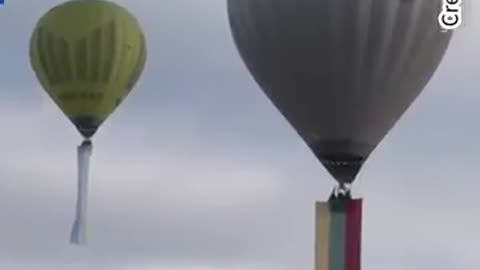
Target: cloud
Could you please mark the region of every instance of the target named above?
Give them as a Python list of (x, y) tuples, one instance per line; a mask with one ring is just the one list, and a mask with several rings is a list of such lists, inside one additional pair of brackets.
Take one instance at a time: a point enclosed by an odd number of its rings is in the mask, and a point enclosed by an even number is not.
[[(154, 141), (134, 141), (120, 131), (95, 142), (90, 199), (91, 247), (107, 257), (112, 256), (117, 260), (128, 262), (157, 257), (165, 261), (189, 259), (194, 261), (209, 258), (221, 261), (247, 261), (258, 254), (271, 252), (269, 246), (276, 232), (269, 230), (274, 226), (268, 220), (280, 211), (275, 205), (282, 200), (286, 191), (279, 184), (280, 176), (268, 167), (240, 156), (194, 152), (186, 145), (167, 146)], [(63, 256), (57, 257), (58, 253), (71, 256), (73, 250), (64, 245), (73, 212), (75, 180), (75, 161), (74, 148), (77, 143), (72, 137), (73, 129), (53, 105), (49, 110), (40, 106), (32, 107), (16, 104), (16, 106), (2, 106), (1, 123), (15, 128), (3, 138), (2, 179), (3, 200), (9, 203), (0, 206), (0, 212), (5, 215), (0, 238), (3, 257), (27, 260), (64, 261)]]
[[(97, 269), (142, 269), (147, 265), (194, 269), (191, 265), (203, 265), (209, 269), (287, 269), (312, 267), (313, 201), (326, 197), (332, 182), (300, 143), (292, 153), (291, 146), (278, 147), (288, 161), (266, 162), (244, 154), (251, 151), (220, 151), (210, 141), (211, 153), (203, 151), (209, 147), (192, 148), (179, 142), (172, 146), (165, 142), (196, 140), (176, 129), (160, 139), (148, 138), (140, 142), (129, 126), (113, 125), (106, 126), (95, 141), (95, 157), (93, 161), (90, 201), (90, 248), (86, 250), (72, 248), (65, 245), (73, 212), (75, 180), (75, 161), (74, 148), (78, 141), (75, 131), (54, 106), (17, 105), (3, 104), (0, 115), (2, 123), (14, 127), (2, 142), (5, 155), (2, 159), (2, 200), (9, 203), (0, 205), (3, 218), (0, 249), (4, 261), (23, 261), (22, 267), (35, 264), (56, 269)], [(365, 197), (364, 250), (365, 264), (374, 269), (384, 269), (391, 266), (413, 269), (419, 265), (426, 267), (439, 267), (433, 258), (446, 258), (443, 264), (471, 269), (478, 261), (476, 254), (465, 252), (466, 247), (475, 248), (471, 234), (480, 224), (480, 220), (472, 214), (476, 209), (474, 183), (461, 180), (471, 178), (471, 169), (475, 160), (458, 162), (454, 159), (394, 162), (397, 153), (388, 146), (395, 145), (395, 137), (374, 155), (362, 174), (357, 193)], [(147, 127), (152, 134), (160, 135), (161, 131)], [(120, 121), (119, 117), (110, 119), (112, 123)], [(463, 182), (457, 186), (452, 179)], [(196, 130), (195, 135), (208, 131)], [(22, 142), (21, 147), (10, 142)], [(448, 166), (449, 171), (437, 170)]]

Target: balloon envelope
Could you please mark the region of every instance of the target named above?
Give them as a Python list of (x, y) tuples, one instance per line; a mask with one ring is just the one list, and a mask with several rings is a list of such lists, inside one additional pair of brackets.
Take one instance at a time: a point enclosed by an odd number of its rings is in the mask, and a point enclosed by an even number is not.
[(436, 19), (441, 10), (442, 0), (275, 0), (228, 0), (228, 11), (231, 29), (237, 47), (248, 69), (269, 98), (295, 129), (338, 182), (351, 183), (370, 154), (418, 95), (427, 83), (439, 64), (449, 44), (452, 32), (442, 32)]
[(46, 13), (39, 21), (31, 37), (30, 48), (31, 63), (37, 77), (45, 90), (54, 101), (70, 119), (84, 137), (91, 137), (96, 131), (102, 122), (107, 118), (129, 93), (139, 78), (146, 62), (146, 48), (145, 39), (139, 24), (135, 18), (125, 9), (111, 2), (100, 0), (73, 0), (57, 6)]

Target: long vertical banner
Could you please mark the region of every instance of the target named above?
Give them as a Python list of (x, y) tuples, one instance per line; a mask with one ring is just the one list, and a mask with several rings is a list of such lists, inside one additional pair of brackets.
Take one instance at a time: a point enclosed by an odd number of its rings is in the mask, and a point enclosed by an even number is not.
[(362, 221), (362, 199), (334, 199), (328, 202), (316, 202), (316, 222), (315, 226), (316, 230), (315, 249), (315, 270), (361, 270), (361, 243)]

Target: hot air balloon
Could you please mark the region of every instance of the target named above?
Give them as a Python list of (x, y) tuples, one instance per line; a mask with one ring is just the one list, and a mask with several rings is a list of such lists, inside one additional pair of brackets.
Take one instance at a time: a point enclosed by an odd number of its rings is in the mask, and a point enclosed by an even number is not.
[(316, 240), (316, 269), (359, 269), (360, 213), (362, 199), (351, 199), (350, 189), (359, 171), (372, 152), (417, 97), (433, 75), (447, 48), (453, 32), (443, 32), (436, 19), (442, 10), (442, 0), (227, 0), (229, 22), (235, 44), (248, 70), (266, 95), (310, 148), (312, 152), (339, 184), (328, 203), (317, 205), (317, 236), (321, 238)]
[(39, 19), (31, 37), (30, 47), (31, 66), (42, 87), (74, 125), (85, 140), (78, 148), (78, 193), (76, 215), (71, 235), (71, 244), (82, 244), (86, 242), (86, 213), (88, 168), (92, 147), (91, 139), (101, 125), (128, 95), (140, 77), (146, 61), (146, 41), (140, 25), (134, 16), (124, 8), (112, 2), (101, 0), (72, 0), (59, 5), (51, 9)]
[(440, 63), (449, 43), (451, 32), (442, 32), (436, 20), (441, 11), (442, 0), (421, 1), (413, 0), (262, 0), (228, 0), (228, 14), (234, 41), (248, 69), (267, 96), (300, 135), (315, 155), (337, 181), (342, 184), (351, 184), (364, 163), (375, 148), (420, 93)]

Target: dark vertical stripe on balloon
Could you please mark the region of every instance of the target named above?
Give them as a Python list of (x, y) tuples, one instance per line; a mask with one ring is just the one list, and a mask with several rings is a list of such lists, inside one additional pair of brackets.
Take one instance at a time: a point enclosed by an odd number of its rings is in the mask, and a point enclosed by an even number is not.
[(346, 221), (346, 213), (344, 208), (336, 208), (338, 209), (331, 208), (330, 242), (330, 260), (329, 258), (330, 266), (330, 270), (345, 270), (345, 259), (346, 261), (345, 253)]
[[(332, 10), (334, 2), (330, 1), (327, 1), (323, 4), (327, 7), (321, 9), (321, 14), (320, 11), (318, 17), (325, 17), (324, 24), (322, 27), (322, 31), (324, 29), (323, 35), (325, 40), (325, 45), (324, 50), (332, 53), (323, 55), (325, 64), (329, 66), (335, 66), (335, 43), (328, 39), (332, 36), (332, 31), (335, 31), (335, 15)], [(335, 73), (335, 68), (329, 68), (324, 70), (326, 74), (322, 74), (322, 79), (325, 83), (324, 87), (325, 89), (326, 98), (332, 99), (335, 98), (335, 87), (334, 83)]]
[(90, 46), (90, 64), (91, 66), (89, 70), (89, 76), (91, 81), (94, 82), (98, 82), (100, 77), (100, 68), (102, 60), (101, 58), (102, 54), (102, 28), (97, 28), (93, 33), (90, 38), (89, 40)]
[(406, 29), (404, 32), (403, 44), (401, 52), (397, 52), (399, 61), (397, 61), (397, 67), (392, 71), (396, 77), (396, 81), (391, 83), (396, 83), (397, 80), (403, 79), (403, 71), (405, 69), (409, 55), (416, 45), (415, 36), (416, 27), (420, 27), (419, 21), (421, 17), (421, 9), (419, 8), (420, 2), (408, 2), (405, 7), (406, 11), (408, 12), (408, 16), (401, 16), (405, 20), (398, 23), (404, 23)]
[[(408, 78), (408, 73), (416, 69), (411, 67), (416, 63), (423, 53), (425, 48), (424, 46), (429, 46), (430, 42), (429, 38), (435, 36), (436, 32), (434, 31), (439, 31), (438, 29), (434, 29), (426, 33), (424, 28), (431, 23), (437, 24), (437, 20), (432, 20), (428, 15), (431, 8), (434, 8), (431, 3), (423, 1), (419, 1), (415, 3), (414, 8), (418, 8), (418, 26), (415, 27), (415, 33), (412, 33), (412, 37), (415, 42), (413, 47), (409, 49), (408, 56), (405, 58), (409, 60), (404, 63), (403, 69), (400, 75), (403, 78)], [(424, 5), (429, 5), (429, 7), (425, 9)]]
[(382, 25), (382, 37), (380, 41), (379, 49), (375, 62), (372, 81), (373, 83), (371, 88), (375, 90), (375, 94), (387, 94), (383, 91), (387, 91), (386, 86), (386, 76), (385, 74), (389, 67), (388, 64), (389, 63), (388, 58), (390, 50), (396, 50), (396, 44), (392, 43), (394, 38), (393, 33), (395, 26), (396, 18), (398, 14), (397, 11), (399, 7), (399, 1), (384, 1), (380, 0), (383, 4), (383, 9), (384, 19)]
[[(336, 26), (329, 29), (330, 44), (334, 49), (331, 50), (329, 70), (331, 70), (331, 76), (329, 79), (331, 87), (325, 89), (333, 92), (329, 99), (336, 104), (343, 95), (335, 94), (334, 93), (343, 91), (347, 88), (343, 86), (347, 81), (343, 76), (345, 73), (345, 67), (344, 63), (347, 61), (345, 53), (348, 50), (342, 39), (345, 35), (346, 15), (344, 12), (337, 12), (340, 10), (345, 10), (345, 1), (329, 1), (329, 25)], [(340, 112), (345, 108), (337, 107), (332, 107), (331, 113), (334, 115), (341, 115)], [(337, 124), (343, 123), (342, 119)], [(299, 73), (304, 73), (302, 69)]]
[(75, 54), (77, 71), (77, 79), (80, 80), (86, 80), (87, 78), (88, 55), (87, 50), (87, 40), (86, 38), (82, 38), (82, 39), (76, 42)]
[(69, 44), (65, 39), (61, 38), (58, 41), (59, 59), (61, 63), (60, 65), (61, 69), (63, 72), (63, 77), (65, 81), (69, 81), (73, 80), (73, 73), (71, 64), (70, 53), (70, 48)]
[(37, 51), (40, 63), (40, 64), (45, 72), (46, 78), (49, 84), (52, 80), (52, 72), (50, 67), (48, 64), (48, 58), (46, 52), (45, 46), (46, 42), (46, 36), (45, 38), (46, 32), (41, 26), (38, 30), (38, 37), (35, 46), (37, 47)]
[(411, 43), (411, 38), (412, 24), (415, 25), (414, 15), (415, 17), (415, 12), (413, 12), (413, 1), (400, 1), (399, 6), (396, 12), (394, 28), (392, 32), (393, 36), (392, 44), (395, 44), (390, 51), (388, 58), (389, 66), (386, 70), (387, 70), (386, 77), (386, 84), (385, 89), (390, 89), (395, 82), (399, 68), (403, 62), (405, 57), (406, 52), (409, 47)]
[(55, 47), (56, 41), (55, 37), (49, 32), (47, 32), (46, 42), (46, 46), (48, 58), (48, 62), (52, 72), (51, 80), (51, 84), (55, 84), (59, 83), (63, 81), (63, 75), (60, 68), (58, 64), (59, 60), (59, 56)]
[[(346, 15), (344, 29), (342, 29), (343, 34), (342, 37), (343, 43), (346, 48), (344, 61), (342, 64), (349, 79), (354, 77), (355, 68), (354, 65), (351, 65), (355, 56), (355, 49), (357, 41), (356, 33), (355, 31), (357, 20), (356, 16), (358, 16), (357, 8), (359, 1), (346, 1), (345, 5)], [(346, 85), (345, 89), (353, 89), (355, 81), (351, 80), (343, 80)], [(354, 99), (349, 99), (352, 103), (348, 106), (354, 106)]]
[[(439, 46), (434, 47), (439, 51), (431, 51), (431, 54), (419, 53), (430, 49), (430, 47), (434, 40), (441, 40), (436, 36), (439, 30), (441, 31), (440, 27), (436, 28), (429, 29), (429, 31), (422, 35), (419, 33), (417, 33), (419, 41), (418, 47), (418, 51), (413, 53), (415, 53), (414, 57), (412, 53), (412, 61), (408, 65), (405, 74), (406, 78), (410, 81), (415, 82), (415, 81), (421, 85), (425, 85), (429, 80), (430, 76), (425, 77), (421, 78), (415, 78), (417, 77), (414, 71), (416, 66), (423, 64), (423, 65), (427, 65), (437, 66), (438, 62), (433, 60), (437, 54), (438, 56), (438, 52), (443, 51), (445, 47)], [(428, 25), (430, 21), (430, 23), (438, 25), (437, 22), (437, 15), (431, 12), (429, 13), (425, 12), (427, 14), (422, 14), (421, 20), (424, 20), (423, 25)], [(440, 2), (437, 1), (437, 3), (430, 6), (430, 8), (437, 10), (440, 12), (441, 10)], [(444, 36), (448, 36), (446, 33)], [(411, 98), (415, 98), (415, 96)], [(437, 60), (440, 61), (441, 59)]]
[(347, 206), (346, 221), (346, 242), (345, 249), (346, 259), (345, 266), (344, 270), (360, 270), (361, 266), (361, 248), (362, 216), (362, 199), (356, 199), (349, 202)]
[(117, 28), (115, 22), (111, 21), (112, 22), (108, 23), (105, 29), (105, 45), (103, 49), (105, 50), (104, 60), (105, 65), (103, 67), (103, 74), (102, 79), (105, 83), (109, 82), (112, 75), (113, 70), (113, 66), (115, 62), (116, 52), (117, 48), (115, 47), (117, 35)]
[(128, 92), (132, 89), (135, 84), (140, 76), (141, 73), (146, 59), (146, 45), (145, 38), (143, 34), (140, 34), (139, 38), (140, 40), (140, 44), (138, 57), (137, 57), (135, 66), (129, 79), (127, 82), (126, 88)]
[[(352, 94), (352, 99), (356, 102), (352, 111), (360, 111), (359, 108), (363, 105), (360, 101), (362, 96), (366, 95), (370, 89), (365, 89), (362, 87), (366, 78), (364, 74), (367, 69), (365, 65), (366, 58), (365, 57), (367, 45), (368, 45), (370, 28), (369, 28), (371, 8), (371, 0), (363, 0), (361, 1), (351, 1), (351, 4), (355, 3), (355, 8), (356, 14), (354, 23), (355, 31), (355, 40), (353, 65), (354, 69), (354, 76), (352, 81), (353, 85), (352, 86), (354, 90)], [(360, 120), (363, 114), (359, 113), (356, 115)], [(355, 123), (360, 124), (361, 121), (356, 120)]]
[(364, 74), (365, 78), (365, 85), (367, 92), (371, 95), (376, 95), (374, 87), (375, 85), (374, 78), (375, 80), (375, 66), (379, 56), (379, 53), (381, 50), (384, 27), (385, 17), (386, 16), (384, 11), (385, 5), (384, 0), (374, 0), (371, 6), (369, 25), (369, 33), (367, 51), (365, 55), (365, 61), (366, 69), (369, 73)]

